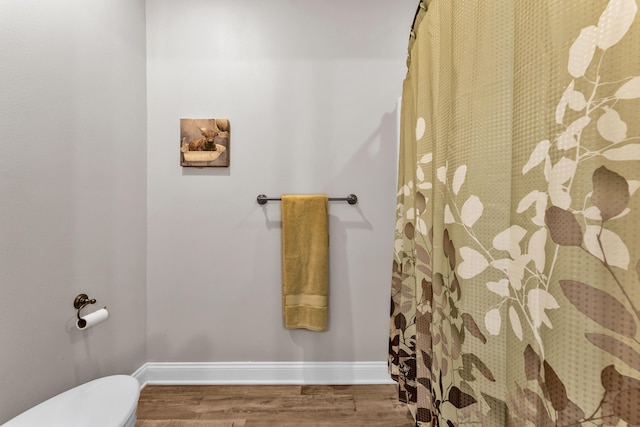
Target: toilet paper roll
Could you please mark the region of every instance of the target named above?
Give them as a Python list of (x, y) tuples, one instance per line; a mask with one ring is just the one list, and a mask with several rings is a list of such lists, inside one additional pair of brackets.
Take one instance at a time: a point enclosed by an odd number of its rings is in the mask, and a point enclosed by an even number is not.
[(85, 316), (83, 316), (79, 319), (78, 319), (76, 323), (77, 329), (82, 330), (92, 327), (104, 321), (108, 318), (108, 312), (105, 307)]

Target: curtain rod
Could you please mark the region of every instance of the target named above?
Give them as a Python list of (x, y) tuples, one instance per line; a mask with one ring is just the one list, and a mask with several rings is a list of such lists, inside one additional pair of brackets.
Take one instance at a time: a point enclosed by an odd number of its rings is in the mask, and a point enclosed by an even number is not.
[[(329, 201), (347, 201), (350, 205), (354, 205), (357, 203), (358, 199), (356, 195), (355, 194), (351, 194), (345, 198), (328, 198)], [(282, 199), (280, 198), (268, 198), (265, 194), (261, 194), (257, 196), (257, 203), (261, 205), (263, 205), (267, 203), (267, 201), (278, 201)]]

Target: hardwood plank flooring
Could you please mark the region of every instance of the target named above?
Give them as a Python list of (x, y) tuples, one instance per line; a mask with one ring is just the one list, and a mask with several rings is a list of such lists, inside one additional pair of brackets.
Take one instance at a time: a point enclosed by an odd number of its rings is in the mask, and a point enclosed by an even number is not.
[(234, 385), (208, 386), (172, 386), (148, 385), (141, 392), (137, 410), (138, 424), (152, 420), (245, 420), (245, 427), (292, 427), (296, 426), (343, 427), (412, 427), (416, 425), (406, 405), (397, 401), (397, 390), (395, 385), (287, 385), (255, 386)]

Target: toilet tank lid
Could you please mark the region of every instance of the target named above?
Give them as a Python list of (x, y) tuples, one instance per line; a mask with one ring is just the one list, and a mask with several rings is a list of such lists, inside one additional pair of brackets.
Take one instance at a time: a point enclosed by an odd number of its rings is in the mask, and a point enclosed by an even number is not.
[(93, 380), (57, 395), (28, 410), (2, 425), (2, 427), (33, 427), (37, 426), (60, 427), (122, 427), (136, 410), (140, 389), (138, 381), (133, 377), (126, 375), (114, 375)]

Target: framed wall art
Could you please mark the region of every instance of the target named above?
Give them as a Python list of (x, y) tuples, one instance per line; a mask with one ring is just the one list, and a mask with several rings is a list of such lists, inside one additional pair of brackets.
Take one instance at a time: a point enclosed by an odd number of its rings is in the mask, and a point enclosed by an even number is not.
[(230, 124), (228, 119), (220, 118), (222, 119), (180, 119), (180, 164), (184, 167), (230, 167)]

